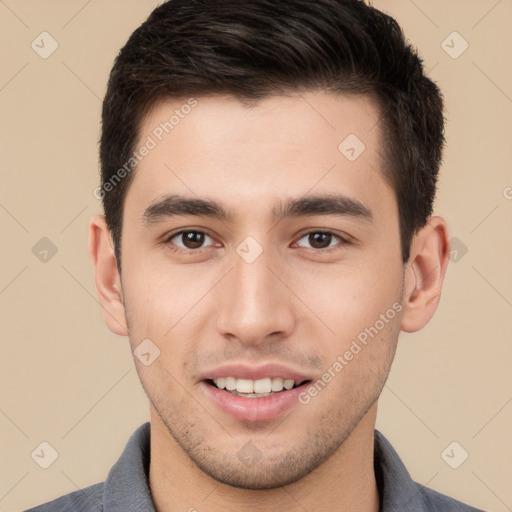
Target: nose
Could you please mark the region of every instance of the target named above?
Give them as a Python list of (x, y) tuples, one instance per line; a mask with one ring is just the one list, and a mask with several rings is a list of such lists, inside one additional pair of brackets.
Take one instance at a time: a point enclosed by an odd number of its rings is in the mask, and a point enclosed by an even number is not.
[[(226, 277), (221, 286), (217, 320), (217, 327), (221, 335), (227, 338), (236, 339), (245, 344), (255, 346), (267, 343), (269, 339), (276, 340), (288, 337), (292, 333), (295, 323), (292, 294), (282, 282), (283, 277), (276, 262), (269, 260), (265, 251), (254, 261), (249, 263), (235, 253), (233, 259), (233, 267)], [(281, 280), (277, 278), (278, 274)]]

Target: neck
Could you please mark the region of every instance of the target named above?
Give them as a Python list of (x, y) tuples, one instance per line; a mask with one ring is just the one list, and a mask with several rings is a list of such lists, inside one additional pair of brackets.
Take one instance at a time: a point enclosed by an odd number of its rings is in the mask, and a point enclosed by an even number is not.
[(248, 509), (254, 512), (260, 512), (279, 509), (294, 512), (329, 510), (336, 511), (357, 510), (361, 512), (379, 512), (379, 499), (373, 464), (374, 431), (377, 405), (375, 402), (350, 435), (334, 454), (312, 472), (297, 482), (276, 489), (255, 490), (236, 488), (216, 481), (196, 466), (171, 435), (155, 410), (151, 407), (151, 456), (149, 482), (156, 512), (176, 512), (206, 510), (214, 512)]

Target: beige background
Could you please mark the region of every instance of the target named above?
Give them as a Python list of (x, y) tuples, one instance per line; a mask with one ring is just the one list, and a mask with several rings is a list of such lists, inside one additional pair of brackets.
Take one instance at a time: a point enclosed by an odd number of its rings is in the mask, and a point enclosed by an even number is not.
[[(17, 511), (103, 480), (135, 428), (148, 419), (148, 405), (134, 368), (127, 340), (109, 332), (103, 322), (87, 252), (87, 220), (101, 208), (91, 191), (98, 185), (97, 145), (101, 102), (113, 59), (127, 38), (157, 4), (155, 0), (24, 1), (0, 0), (0, 136), (1, 152), (0, 225), (2, 236), (0, 287), (1, 356), (0, 361), (0, 511)], [(512, 345), (509, 334), (512, 309), (512, 142), (511, 0), (392, 0), (373, 3), (396, 17), (425, 60), (426, 67), (445, 93), (448, 143), (435, 213), (446, 217), (456, 238), (467, 247), (449, 266), (440, 307), (432, 321), (420, 333), (402, 335), (394, 366), (380, 403), (378, 426), (390, 439), (417, 481), (489, 511), (512, 511), (512, 438)], [(30, 456), (43, 440), (49, 442), (60, 455), (47, 470), (40, 468)], [(60, 47), (47, 59), (42, 59), (30, 46), (42, 31), (48, 31)], [(448, 466), (440, 453), (456, 440), (470, 456), (457, 470)], [(441, 43), (455, 30), (470, 44), (456, 60), (447, 54)], [(57, 246), (57, 253), (44, 264), (32, 252), (32, 247), (44, 236)], [(452, 53), (461, 49), (462, 40), (451, 38)]]

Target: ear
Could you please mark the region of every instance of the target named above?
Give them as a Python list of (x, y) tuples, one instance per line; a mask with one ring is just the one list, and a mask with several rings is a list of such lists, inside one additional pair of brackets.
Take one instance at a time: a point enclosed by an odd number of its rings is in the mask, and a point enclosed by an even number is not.
[(113, 243), (110, 231), (107, 226), (104, 215), (97, 215), (92, 217), (89, 223), (89, 255), (94, 268), (94, 278), (100, 301), (103, 309), (105, 322), (109, 329), (116, 334), (123, 336), (128, 336), (128, 331), (122, 294), (121, 279), (117, 267)]
[(448, 227), (446, 222), (442, 217), (435, 216), (429, 218), (427, 223), (413, 238), (410, 257), (406, 265), (405, 276), (404, 294), (402, 298), (404, 309), (401, 326), (401, 330), (407, 332), (414, 332), (420, 330), (429, 322), (438, 306), (440, 299), (443, 282), (449, 259), (450, 250), (448, 238)]

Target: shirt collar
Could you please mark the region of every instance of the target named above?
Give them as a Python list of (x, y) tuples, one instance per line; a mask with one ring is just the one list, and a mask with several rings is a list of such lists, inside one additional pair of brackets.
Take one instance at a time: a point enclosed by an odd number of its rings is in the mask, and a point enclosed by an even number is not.
[[(104, 512), (138, 512), (142, 510), (149, 512), (155, 512), (149, 485), (150, 443), (150, 423), (146, 422), (135, 431), (130, 438), (121, 456), (109, 473), (104, 485), (103, 508)], [(412, 480), (402, 461), (390, 443), (379, 431), (375, 430), (374, 439), (374, 466), (380, 500), (380, 512), (403, 511), (425, 512), (425, 509), (420, 486)]]
[(422, 486), (413, 481), (399, 456), (390, 443), (379, 430), (375, 430), (374, 437), (374, 468), (380, 500), (380, 512), (403, 511), (426, 512), (426, 510), (421, 490)]
[(150, 441), (150, 423), (146, 422), (137, 429), (131, 436), (121, 456), (111, 469), (105, 481), (103, 500), (103, 512), (138, 512), (142, 511), (155, 512), (154, 505), (151, 496), (149, 485)]

